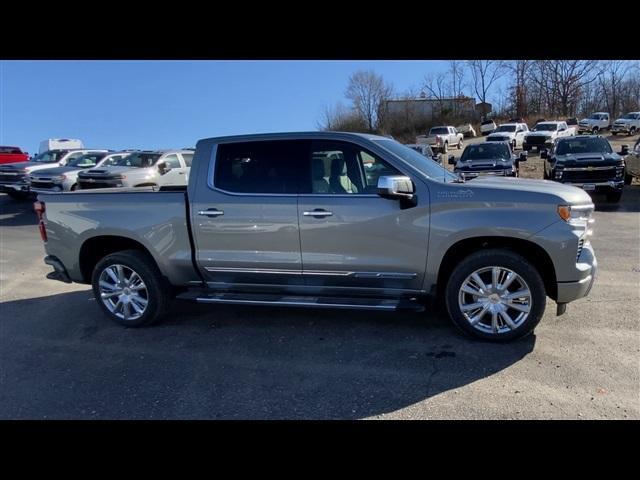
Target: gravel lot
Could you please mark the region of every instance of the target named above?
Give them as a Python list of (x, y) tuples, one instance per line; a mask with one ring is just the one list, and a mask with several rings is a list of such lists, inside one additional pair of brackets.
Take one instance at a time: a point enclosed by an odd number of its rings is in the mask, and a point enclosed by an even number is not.
[[(0, 419), (204, 419), (592, 419), (640, 419), (640, 184), (626, 187), (621, 204), (613, 206), (597, 201), (594, 246), (601, 270), (590, 296), (569, 305), (565, 316), (555, 317), (555, 303), (549, 301), (546, 315), (532, 337), (507, 345), (486, 344), (466, 339), (444, 317), (422, 313), (385, 313), (219, 306), (214, 308), (176, 301), (172, 314), (163, 324), (147, 329), (126, 329), (116, 326), (101, 313), (88, 286), (65, 284), (44, 279), (50, 268), (42, 263), (44, 253), (29, 202), (16, 202), (0, 194)], [(522, 173), (541, 179), (541, 161), (534, 153)], [(616, 146), (636, 140), (625, 138), (613, 141)]]

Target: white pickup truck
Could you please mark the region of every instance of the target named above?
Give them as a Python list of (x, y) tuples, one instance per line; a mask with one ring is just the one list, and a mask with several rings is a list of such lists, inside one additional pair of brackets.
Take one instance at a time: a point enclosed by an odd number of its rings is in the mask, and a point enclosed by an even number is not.
[(523, 150), (529, 151), (535, 148), (539, 151), (542, 149), (547, 149), (552, 146), (556, 139), (576, 135), (576, 131), (575, 127), (569, 127), (565, 121), (547, 121), (536, 124), (535, 126), (530, 132), (525, 134), (523, 145)]
[(603, 130), (610, 129), (610, 117), (609, 113), (603, 112), (596, 112), (590, 116), (579, 121), (578, 126), (578, 134), (584, 134), (582, 133), (593, 134), (597, 134)]
[(444, 153), (448, 152), (449, 147), (456, 145), (459, 150), (463, 147), (463, 134), (458, 132), (456, 128), (451, 126), (440, 126), (431, 128), (427, 136), (419, 136), (416, 143), (430, 145), (433, 150)]
[(612, 126), (611, 131), (613, 137), (619, 133), (625, 133), (628, 135), (633, 135), (640, 131), (640, 112), (631, 112), (615, 120)]

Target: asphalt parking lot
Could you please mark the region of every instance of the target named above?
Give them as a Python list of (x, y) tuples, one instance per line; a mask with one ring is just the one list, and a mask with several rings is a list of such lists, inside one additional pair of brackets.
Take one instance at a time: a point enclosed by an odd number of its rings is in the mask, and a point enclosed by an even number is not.
[(640, 419), (640, 184), (626, 187), (621, 204), (609, 206), (596, 196), (594, 245), (600, 268), (591, 296), (569, 305), (565, 316), (555, 317), (555, 304), (549, 300), (546, 315), (532, 337), (506, 345), (487, 344), (465, 338), (441, 315), (422, 313), (389, 313), (197, 305), (176, 301), (171, 316), (158, 326), (142, 329), (125, 329), (112, 323), (100, 311), (88, 286), (66, 284), (45, 279), (50, 269), (42, 261), (44, 254), (31, 202), (17, 202), (0, 194), (0, 419), (510, 419)]

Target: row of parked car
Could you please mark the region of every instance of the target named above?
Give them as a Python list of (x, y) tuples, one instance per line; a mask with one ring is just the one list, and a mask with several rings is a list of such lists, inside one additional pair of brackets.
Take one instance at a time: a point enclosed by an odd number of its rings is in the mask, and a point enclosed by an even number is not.
[[(623, 145), (620, 152), (615, 152), (607, 139), (599, 135), (576, 136), (575, 129), (564, 122), (540, 122), (531, 132), (525, 123), (512, 123), (500, 125), (494, 133), (487, 135), (486, 142), (467, 146), (458, 160), (452, 154), (448, 159), (448, 163), (454, 166), (454, 171), (463, 181), (482, 176), (518, 177), (520, 162), (527, 161), (529, 149), (536, 148), (545, 160), (543, 178), (579, 187), (588, 192), (605, 194), (608, 202), (620, 202), (624, 184), (631, 184), (633, 177), (640, 178), (640, 139), (630, 153), (628, 145)], [(433, 127), (444, 132), (440, 141), (433, 141), (439, 134), (427, 137), (432, 143), (415, 143), (408, 146), (437, 162), (442, 163), (442, 153), (448, 151), (440, 147), (447, 142), (457, 144), (461, 149), (462, 140), (460, 136), (446, 136), (456, 134), (455, 129), (450, 127)], [(524, 150), (517, 156), (515, 150), (519, 147)]]
[(23, 198), (40, 193), (57, 193), (82, 189), (155, 186), (160, 187), (183, 186), (187, 184), (189, 172), (195, 149), (151, 150), (132, 150), (116, 151), (104, 149), (69, 148), (59, 148), (44, 151), (31, 158), (16, 159), (15, 147), (0, 147), (0, 160), (3, 156), (3, 151), (10, 151), (14, 161), (0, 163), (0, 190), (15, 198)]

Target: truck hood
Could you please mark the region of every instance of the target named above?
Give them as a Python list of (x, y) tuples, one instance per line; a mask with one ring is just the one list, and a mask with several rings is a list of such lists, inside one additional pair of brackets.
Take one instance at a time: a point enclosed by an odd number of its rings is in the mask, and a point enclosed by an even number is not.
[(455, 166), (455, 171), (476, 171), (489, 170), (510, 169), (513, 165), (513, 160), (504, 160), (499, 158), (497, 159), (478, 159), (464, 162), (458, 161)]
[(82, 173), (90, 175), (108, 175), (119, 174), (130, 171), (132, 173), (135, 171), (139, 171), (141, 172), (146, 169), (142, 169), (133, 167), (123, 166), (109, 166), (107, 167), (96, 167), (89, 169), (83, 170)]
[(582, 153), (580, 154), (575, 154), (559, 155), (553, 158), (557, 163), (565, 167), (584, 167), (589, 165), (594, 166), (602, 166), (617, 165), (621, 162), (622, 158), (621, 156), (615, 153), (606, 154), (598, 153)]
[(24, 162), (9, 163), (0, 165), (0, 169), (7, 170), (12, 170), (25, 171), (28, 173), (32, 171), (37, 170), (49, 168), (55, 168), (58, 166), (58, 162), (47, 163), (39, 162), (28, 161)]
[(40, 169), (37, 170), (39, 176), (47, 175), (45, 176), (52, 176), (64, 174), (73, 172), (77, 172), (83, 170), (83, 169), (76, 167), (54, 167), (56, 168)]
[(614, 123), (617, 124), (630, 124), (636, 122), (637, 120), (630, 119), (626, 119), (620, 118), (621, 119), (616, 119)]
[(519, 193), (547, 194), (545, 195), (555, 196), (557, 200), (571, 205), (582, 204), (589, 204), (593, 203), (591, 197), (582, 189), (572, 186), (548, 180), (538, 180), (507, 177), (486, 177), (482, 176), (465, 182), (465, 186), (467, 186), (471, 189), (476, 188), (494, 188), (503, 191), (509, 191), (513, 193), (513, 199), (516, 200)]
[(511, 139), (515, 138), (515, 133), (513, 132), (493, 132), (487, 136), (487, 139), (506, 137)]

